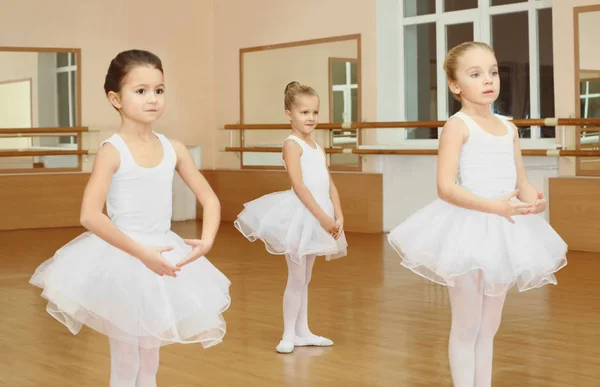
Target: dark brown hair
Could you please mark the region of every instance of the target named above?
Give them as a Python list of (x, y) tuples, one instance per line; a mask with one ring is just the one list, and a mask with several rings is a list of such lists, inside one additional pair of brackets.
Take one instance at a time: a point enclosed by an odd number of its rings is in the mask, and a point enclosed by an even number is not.
[(122, 85), (128, 73), (136, 66), (148, 66), (159, 70), (163, 73), (162, 63), (159, 57), (152, 53), (147, 51), (134, 49), (119, 53), (111, 62), (105, 78), (104, 89), (107, 96), (110, 91), (117, 93), (121, 90)]

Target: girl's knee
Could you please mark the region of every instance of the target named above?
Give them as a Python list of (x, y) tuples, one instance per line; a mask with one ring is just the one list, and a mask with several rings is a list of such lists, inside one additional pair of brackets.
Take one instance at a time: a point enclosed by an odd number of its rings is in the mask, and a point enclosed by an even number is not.
[(477, 338), (480, 333), (481, 327), (481, 319), (473, 316), (473, 318), (463, 318), (466, 316), (461, 316), (462, 318), (457, 319), (453, 319), (451, 331), (451, 335), (463, 342), (475, 342)]

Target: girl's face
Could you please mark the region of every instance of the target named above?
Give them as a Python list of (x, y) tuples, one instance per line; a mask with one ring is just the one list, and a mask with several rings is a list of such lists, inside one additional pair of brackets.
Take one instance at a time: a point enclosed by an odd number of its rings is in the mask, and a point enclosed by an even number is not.
[(500, 89), (500, 82), (497, 61), (493, 53), (487, 50), (479, 48), (472, 48), (465, 52), (459, 59), (454, 81), (449, 81), (450, 91), (461, 96), (461, 103), (466, 101), (480, 105), (491, 105), (498, 97)]
[(307, 135), (311, 134), (314, 130), (319, 121), (319, 114), (320, 104), (318, 96), (300, 95), (296, 97), (291, 110), (286, 110), (286, 115), (290, 121), (293, 129)]
[(119, 93), (109, 93), (109, 99), (113, 105), (119, 110), (123, 117), (141, 123), (148, 124), (154, 122), (162, 115), (164, 107), (164, 92), (165, 90), (163, 73), (158, 69), (148, 66), (136, 66), (131, 69), (127, 75)]

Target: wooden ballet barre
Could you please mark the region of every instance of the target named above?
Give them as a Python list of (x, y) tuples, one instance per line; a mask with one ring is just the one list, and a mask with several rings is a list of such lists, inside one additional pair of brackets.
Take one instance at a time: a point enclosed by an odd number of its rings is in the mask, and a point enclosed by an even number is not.
[[(447, 121), (404, 121), (402, 122), (358, 122), (336, 123), (321, 123), (317, 125), (316, 129), (321, 130), (364, 129), (380, 129), (403, 128), (440, 128), (444, 126)], [(547, 126), (600, 126), (600, 118), (541, 118), (539, 119), (520, 119), (510, 120), (516, 127)], [(228, 130), (275, 130), (290, 129), (290, 123), (283, 123), (279, 124), (228, 124), (224, 125), (223, 129)]]
[(0, 151), (0, 158), (7, 157), (19, 157), (42, 156), (56, 156), (85, 155), (89, 154), (87, 150), (64, 150), (50, 151), (22, 150), (17, 151)]
[[(223, 151), (228, 152), (247, 152), (268, 153), (282, 153), (282, 147), (225, 147)], [(324, 152), (328, 154), (334, 154), (351, 153), (349, 152), (344, 152), (344, 148), (323, 148)]]
[[(600, 151), (572, 150), (563, 150), (557, 149), (545, 150), (521, 150), (521, 154), (524, 156), (538, 156), (561, 157), (600, 157)], [(438, 149), (428, 149), (424, 150), (414, 149), (352, 149), (352, 154), (367, 155), (438, 155)]]
[[(325, 153), (332, 154), (343, 154), (374, 155), (438, 155), (438, 149), (367, 149), (345, 148), (324, 148)], [(600, 150), (568, 150), (553, 149), (549, 150), (521, 150), (522, 156), (537, 156), (560, 157), (600, 157)], [(224, 152), (255, 152), (260, 153), (264, 152), (273, 153), (278, 153), (282, 152), (282, 147), (225, 147)]]
[(89, 131), (88, 127), (40, 127), (38, 128), (4, 128), (0, 129), (0, 135), (10, 134), (25, 135), (37, 134), (70, 133), (81, 133)]

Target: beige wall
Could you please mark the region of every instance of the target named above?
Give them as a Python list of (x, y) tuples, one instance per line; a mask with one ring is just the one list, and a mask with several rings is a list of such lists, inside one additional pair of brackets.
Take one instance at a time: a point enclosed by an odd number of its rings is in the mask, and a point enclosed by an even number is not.
[[(217, 86), (215, 95), (216, 111), (216, 126), (221, 127), (227, 123), (236, 123), (239, 119), (239, 49), (242, 48), (353, 34), (361, 34), (362, 59), (362, 104), (363, 120), (376, 120), (376, 77), (375, 70), (376, 28), (375, 1), (355, 0), (329, 0), (325, 2), (314, 0), (297, 1), (265, 0), (242, 1), (234, 0), (220, 0), (215, 2), (215, 82)], [(219, 152), (220, 148), (230, 144), (230, 135), (233, 140), (237, 140), (237, 132), (232, 137), (229, 132), (215, 128), (215, 134), (211, 168), (240, 168), (239, 154)], [(278, 90), (277, 95), (281, 96), (283, 92)], [(331, 15), (341, 15), (337, 19)], [(280, 100), (276, 106), (282, 106)]]
[[(72, 47), (82, 49), (82, 83), (83, 125), (112, 130), (117, 128), (120, 122), (118, 115), (106, 101), (103, 90), (104, 77), (111, 59), (121, 50), (139, 48), (151, 50), (161, 57), (165, 70), (168, 98), (165, 114), (154, 129), (192, 145), (201, 145), (203, 149), (210, 146), (214, 128), (213, 6), (213, 0), (174, 1), (168, 4), (161, 0), (105, 0), (101, 1), (57, 0), (50, 3), (45, 0), (4, 0), (0, 14), (0, 46)], [(211, 152), (202, 152), (209, 157)]]
[(593, 12), (589, 12), (580, 14), (579, 19), (579, 30), (580, 64), (579, 68), (583, 70), (600, 70), (600, 51), (598, 48), (598, 37), (600, 37), (600, 10)]
[[(575, 104), (575, 86), (574, 79), (575, 75), (574, 60), (574, 37), (573, 8), (581, 6), (600, 5), (600, 1), (596, 0), (553, 0), (553, 7), (554, 72), (555, 88), (555, 96), (556, 116), (563, 117), (576, 116), (578, 108)], [(572, 158), (561, 158), (560, 165), (560, 175), (575, 175), (575, 160)], [(574, 128), (566, 128), (566, 141), (570, 147), (574, 147), (575, 135)]]

